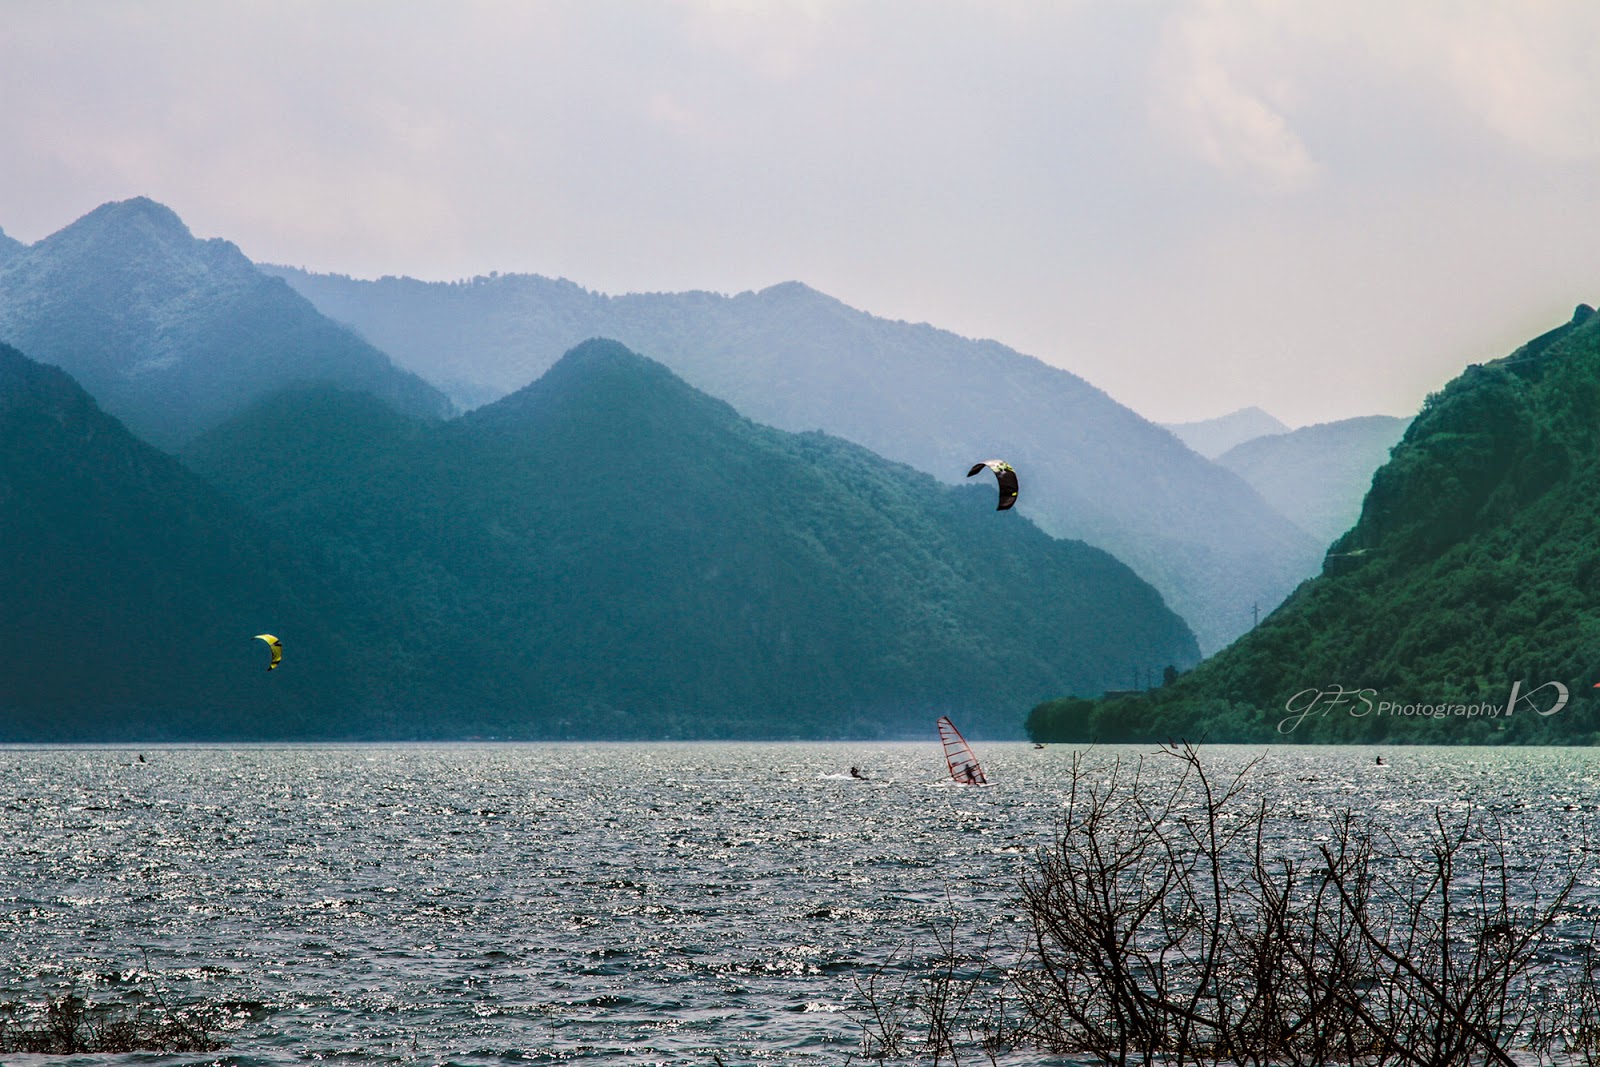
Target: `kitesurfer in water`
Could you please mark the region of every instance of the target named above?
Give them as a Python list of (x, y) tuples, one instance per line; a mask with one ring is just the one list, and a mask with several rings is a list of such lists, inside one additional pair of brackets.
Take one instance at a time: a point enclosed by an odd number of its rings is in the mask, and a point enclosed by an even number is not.
[(850, 769), (850, 776), (855, 779), (861, 780), (865, 780), (866, 776), (861, 771), (859, 767), (853, 765)]

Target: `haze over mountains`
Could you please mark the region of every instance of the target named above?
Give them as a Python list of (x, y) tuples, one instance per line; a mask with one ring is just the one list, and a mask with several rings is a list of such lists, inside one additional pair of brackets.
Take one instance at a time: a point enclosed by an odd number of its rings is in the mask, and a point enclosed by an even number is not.
[(1161, 424), (1196, 452), (1209, 459), (1215, 459), (1239, 444), (1264, 436), (1289, 432), (1289, 427), (1258, 407), (1251, 406), (1214, 418), (1181, 423), (1167, 423)]
[(1357, 523), (1331, 546), (1321, 573), (1236, 643), (1176, 682), (1145, 697), (1099, 701), (1055, 701), (1036, 710), (1029, 727), (1040, 738), (1062, 740), (1157, 740), (1178, 736), (1223, 741), (1595, 742), (1600, 739), (1600, 702), (1593, 687), (1600, 677), (1600, 502), (1600, 420), (1600, 315), (1580, 304), (1572, 319), (1495, 362), (1472, 366), (1429, 399), (1373, 479)]
[(930, 326), (880, 320), (794, 282), (728, 297), (707, 293), (606, 295), (529, 274), (449, 284), (390, 278), (369, 282), (280, 268), (274, 270), (331, 317), (350, 324), (409, 369), (447, 389), (463, 404), (502, 394), (537, 376), (568, 348), (592, 336), (609, 337), (664, 363), (689, 382), (761, 422), (793, 431), (822, 429), (953, 483), (976, 461), (998, 456), (1016, 465), (1022, 478), (1021, 510), (1053, 535), (1080, 539), (1112, 552), (1152, 583), (1189, 623), (1207, 651), (1222, 646), (1249, 625), (1252, 604), (1273, 605), (1316, 567), (1323, 545), (1268, 506), (1253, 489), (1081, 379), (992, 341), (972, 341)]
[(1331, 543), (1354, 525), (1375, 472), (1383, 465), (1411, 422), (1410, 418), (1376, 415), (1307, 426), (1293, 431), (1260, 435), (1233, 446), (1216, 458), (1218, 464), (1232, 470), (1254, 487), (1276, 510), (1298, 524), (1321, 543)]
[(33, 358), (62, 367), (142, 438), (171, 450), (270, 391), (296, 381), (332, 381), (381, 396), (402, 410), (438, 417), (451, 411), (449, 400), (418, 377), (395, 367), (388, 357), (344, 327), (332, 323), (280, 281), (261, 274), (235, 246), (221, 239), (196, 240), (173, 211), (146, 198), (105, 205), (32, 246), (0, 244), (0, 338)]

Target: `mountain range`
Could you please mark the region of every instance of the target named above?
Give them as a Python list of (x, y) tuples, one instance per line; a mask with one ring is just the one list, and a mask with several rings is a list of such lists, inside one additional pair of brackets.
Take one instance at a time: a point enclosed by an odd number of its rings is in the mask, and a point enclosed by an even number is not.
[(1233, 645), (1160, 690), (1102, 700), (1062, 698), (1038, 706), (1029, 718), (1029, 731), (1040, 740), (1161, 740), (1178, 737), (1224, 741), (1600, 742), (1600, 610), (1600, 497), (1593, 491), (1600, 478), (1600, 316), (1581, 304), (1570, 321), (1536, 338), (1503, 359), (1471, 367), (1428, 399), (1373, 479), (1356, 524), (1331, 545), (1320, 573)]
[(1275, 604), (1315, 568), (1323, 545), (1270, 507), (1250, 486), (1074, 375), (992, 341), (972, 341), (933, 327), (879, 319), (795, 282), (728, 297), (704, 292), (610, 296), (535, 275), (504, 275), (461, 283), (428, 283), (402, 278), (362, 281), (280, 267), (262, 267), (285, 279), (329, 317), (351, 325), (403, 366), (446, 389), (463, 406), (501, 395), (539, 375), (570, 347), (592, 336), (607, 336), (665, 364), (697, 388), (731, 403), (745, 416), (789, 431), (824, 430), (950, 482), (960, 481), (973, 462), (999, 457), (1015, 465), (1023, 486), (1018, 508), (1054, 536), (1083, 540), (1113, 553), (1155, 586), (1195, 631), (1204, 650), (1219, 648), (1249, 625), (1251, 603)]
[(413, 374), (397, 369), (387, 356), (349, 330), (328, 320), (280, 280), (263, 275), (234, 245), (220, 239), (196, 240), (172, 210), (145, 198), (107, 204), (33, 245), (0, 240), (0, 339), (35, 359), (65, 368), (105, 408), (146, 440), (170, 451), (266, 394), (298, 381), (329, 381), (376, 394), (401, 410), (440, 418), (452, 410), (448, 398)]
[[(13, 466), (0, 499), (19, 502), (1, 521), (16, 595), (4, 635), (37, 669), (0, 688), (0, 708), (23, 709), (11, 734), (27, 737), (61, 678), (65, 719), (96, 735), (209, 736), (230, 720), (244, 736), (542, 736), (881, 735), (905, 730), (936, 706), (1004, 734), (1028, 704), (1060, 692), (1093, 693), (1199, 659), (1190, 631), (1131, 570), (1079, 540), (1107, 541), (1167, 585), (1168, 602), (1211, 620), (1215, 644), (1274, 594), (1248, 595), (1270, 571), (1286, 589), (1300, 572), (1286, 561), (1341, 534), (1404, 420), (1366, 419), (1257, 436), (1210, 461), (1074, 376), (996, 344), (868, 315), (796, 283), (731, 297), (697, 293), (611, 297), (529, 275), (442, 285), (393, 278), (370, 282), (254, 265), (226, 240), (196, 240), (172, 211), (143, 198), (106, 205), (33, 246), (0, 235), (0, 338), (22, 338), (90, 384), (94, 400), (10, 348), (13, 426), (6, 453)], [(167, 646), (207, 649), (206, 664), (262, 651), (202, 619), (265, 618), (252, 631), (306, 624), (290, 641), (290, 665), (316, 660), (262, 693), (235, 692), (233, 667), (186, 676), (67, 668), (68, 619), (85, 619), (87, 662), (107, 664), (120, 626), (137, 626), (144, 611)], [(995, 454), (1022, 468), (1023, 506), (1003, 517), (969, 503), (995, 491), (961, 477), (972, 462)], [(550, 357), (558, 338), (610, 332), (641, 338), (666, 355), (659, 364), (609, 341)], [(270, 573), (240, 585), (215, 558), (220, 545)], [(1235, 434), (1283, 425), (1250, 409), (1214, 422)], [(1027, 521), (1089, 534), (1055, 542)], [(547, 653), (575, 634), (584, 657)], [(404, 371), (363, 334), (403, 352)], [(96, 569), (119, 557), (130, 561), (123, 577)], [(200, 481), (143, 442), (175, 452)], [(170, 533), (148, 516), (187, 517)], [(755, 471), (730, 489), (720, 471)]]
[[(990, 736), (1016, 733), (1019, 709), (1062, 687), (1106, 687), (1136, 663), (1191, 665), (1199, 656), (1192, 635), (1149, 586), (1103, 551), (1047, 537), (1019, 515), (994, 511), (994, 486), (949, 487), (840, 440), (761, 427), (613, 342), (585, 344), (524, 390), (451, 422), (402, 413), (375, 396), (318, 383), (273, 393), (190, 443), (181, 462), (136, 438), (61, 371), (0, 348), (0, 587), (7, 591), (0, 632), (13, 662), (0, 683), (0, 737), (9, 740), (450, 737), (908, 736), (947, 711)], [(284, 664), (267, 673), (262, 631), (283, 639)]]

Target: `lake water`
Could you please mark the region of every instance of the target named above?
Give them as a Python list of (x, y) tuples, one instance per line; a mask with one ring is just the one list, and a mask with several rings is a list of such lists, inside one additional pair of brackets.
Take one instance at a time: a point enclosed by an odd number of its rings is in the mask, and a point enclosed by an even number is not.
[[(1067, 746), (975, 744), (995, 784), (982, 790), (949, 784), (932, 730), (927, 744), (598, 744), (1, 748), (0, 999), (38, 1002), (71, 986), (100, 1005), (149, 999), (233, 1005), (221, 1053), (177, 1060), (245, 1064), (323, 1060), (409, 1064), (543, 1062), (842, 1064), (859, 1050), (857, 981), (878, 965), (932, 950), (934, 934), (954, 922), (964, 937), (1005, 939), (1021, 930), (1013, 903), (1020, 871), (1056, 826), (1074, 755)], [(1315, 826), (1344, 806), (1402, 824), (1435, 809), (1496, 811), (1530, 847), (1581, 841), (1600, 810), (1600, 754), (1586, 750), (1384, 749), (1389, 766), (1376, 766), (1372, 748), (1271, 748), (1255, 774), (1276, 808)], [(1213, 746), (1205, 757), (1221, 773), (1263, 750)], [(1096, 749), (1092, 761), (1151, 753), (1134, 747)], [(159, 1057), (98, 1057), (147, 1064)]]

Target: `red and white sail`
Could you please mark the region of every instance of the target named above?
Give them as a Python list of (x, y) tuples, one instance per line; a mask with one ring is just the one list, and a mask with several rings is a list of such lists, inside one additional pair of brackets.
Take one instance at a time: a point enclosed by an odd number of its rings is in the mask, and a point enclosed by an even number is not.
[(941, 716), (937, 722), (939, 734), (950, 775), (958, 783), (976, 785), (987, 784), (987, 779), (981, 766), (967, 743), (948, 717)]

